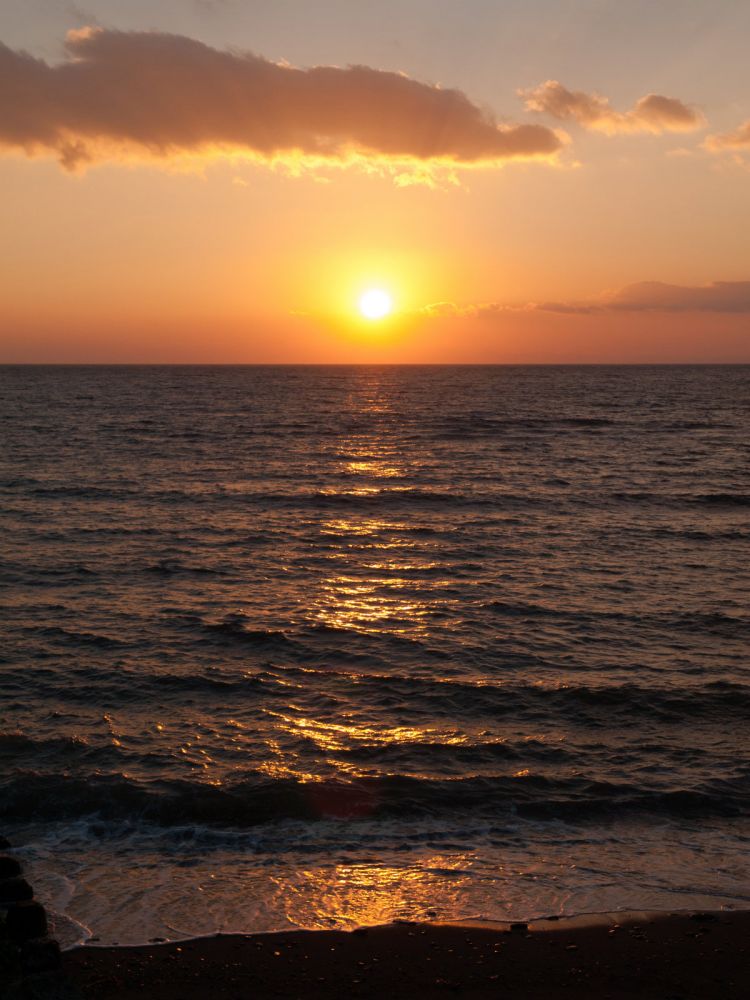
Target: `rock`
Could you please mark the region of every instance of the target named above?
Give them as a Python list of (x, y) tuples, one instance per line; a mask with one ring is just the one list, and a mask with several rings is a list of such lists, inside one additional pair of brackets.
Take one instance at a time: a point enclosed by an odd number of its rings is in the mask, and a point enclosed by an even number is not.
[(0, 996), (2, 996), (2, 984), (20, 975), (20, 971), (19, 950), (15, 944), (6, 940), (0, 939)]
[(25, 974), (53, 971), (60, 968), (61, 962), (61, 954), (58, 942), (48, 937), (28, 939), (21, 946), (21, 966)]
[(528, 924), (524, 922), (514, 922), (510, 924), (510, 931), (516, 933), (524, 933), (528, 931)]
[(14, 857), (3, 855), (5, 856), (0, 856), (0, 880), (10, 878), (21, 875), (22, 869), (20, 864)]
[(33, 938), (44, 937), (47, 933), (47, 925), (46, 914), (43, 906), (36, 901), (21, 901), (11, 906), (7, 911), (6, 922), (7, 931), (10, 938), (21, 941)]
[(25, 879), (18, 877), (13, 877), (0, 880), (0, 904), (7, 904), (33, 899), (33, 891), (31, 886)]
[(4, 837), (0, 836), (0, 850), (6, 850), (11, 848), (11, 843)]

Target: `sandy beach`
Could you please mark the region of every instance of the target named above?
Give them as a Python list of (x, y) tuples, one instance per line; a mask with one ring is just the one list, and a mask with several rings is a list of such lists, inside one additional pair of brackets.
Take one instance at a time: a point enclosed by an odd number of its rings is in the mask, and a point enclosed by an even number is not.
[(652, 998), (656, 1000), (742, 999), (750, 995), (750, 911), (699, 914), (612, 914), (594, 917), (532, 922), (528, 925), (483, 925), (397, 924), (348, 932), (308, 931), (246, 936), (230, 935), (133, 948), (80, 947), (64, 955), (64, 971), (86, 1000), (234, 1000), (265, 997), (436, 997), (456, 995), (475, 998), (506, 996), (519, 1000)]

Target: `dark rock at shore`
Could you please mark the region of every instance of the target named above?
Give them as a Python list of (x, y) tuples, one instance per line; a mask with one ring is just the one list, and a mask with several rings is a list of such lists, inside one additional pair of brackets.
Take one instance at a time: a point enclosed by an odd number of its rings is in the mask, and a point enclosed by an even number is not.
[(0, 856), (0, 879), (12, 878), (21, 875), (22, 869), (20, 863), (14, 858), (10, 856)]
[(61, 954), (59, 945), (57, 941), (48, 937), (29, 939), (22, 944), (20, 957), (22, 970), (27, 974), (53, 971), (61, 967)]
[(6, 850), (11, 848), (11, 843), (4, 837), (0, 836), (0, 850)]
[(0, 904), (10, 904), (22, 901), (31, 900), (33, 897), (33, 890), (29, 883), (24, 879), (20, 877), (4, 878), (0, 882)]
[(34, 938), (45, 937), (47, 933), (47, 921), (44, 907), (39, 903), (32, 901), (21, 901), (11, 906), (7, 911), (6, 924), (8, 936), (16, 941), (22, 941)]

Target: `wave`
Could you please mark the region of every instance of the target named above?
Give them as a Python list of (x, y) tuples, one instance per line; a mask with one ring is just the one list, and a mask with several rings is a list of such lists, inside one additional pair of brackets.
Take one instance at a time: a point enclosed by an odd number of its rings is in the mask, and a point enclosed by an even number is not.
[(628, 503), (638, 503), (659, 505), (673, 507), (680, 504), (710, 507), (745, 507), (750, 506), (750, 494), (730, 492), (702, 493), (671, 493), (651, 491), (625, 491), (613, 491), (609, 496), (616, 501)]
[(473, 439), (499, 436), (508, 431), (515, 431), (536, 433), (570, 429), (586, 429), (595, 430), (615, 426), (622, 423), (612, 418), (584, 416), (574, 416), (566, 417), (558, 415), (553, 417), (511, 416), (495, 417), (478, 414), (470, 414), (459, 418), (446, 420), (437, 425), (432, 436), (438, 440)]
[(685, 527), (667, 527), (661, 526), (652, 528), (640, 527), (626, 529), (628, 533), (648, 537), (670, 539), (682, 539), (690, 541), (699, 541), (714, 542), (730, 540), (750, 540), (750, 531), (744, 531), (739, 528), (718, 528), (714, 530)]
[[(482, 509), (513, 512), (559, 508), (590, 509), (608, 508), (612, 503), (674, 508), (681, 506), (723, 509), (750, 507), (750, 494), (738, 492), (674, 493), (651, 490), (586, 490), (585, 494), (572, 490), (571, 481), (562, 477), (546, 477), (535, 492), (512, 492), (499, 489), (497, 477), (478, 473), (464, 483), (454, 477), (450, 489), (420, 485), (381, 486), (367, 480), (366, 488), (358, 489), (348, 480), (344, 484), (320, 489), (290, 490), (249, 489), (245, 491), (226, 490), (211, 484), (199, 489), (170, 489), (118, 488), (99, 486), (41, 486), (25, 488), (21, 496), (89, 501), (104, 500), (140, 509), (145, 505), (162, 504), (169, 507), (201, 506), (219, 510), (235, 508), (238, 504), (277, 511), (307, 509), (324, 511), (346, 509), (357, 511), (403, 509), (428, 513), (441, 510)], [(77, 529), (73, 532), (56, 529), (49, 534), (50, 541), (69, 538), (81, 533), (154, 534), (154, 530), (130, 529)], [(17, 507), (12, 512), (19, 517), (34, 516), (34, 508)], [(260, 536), (257, 541), (263, 543), (269, 540)]]
[(179, 575), (222, 576), (227, 575), (227, 570), (214, 567), (194, 564), (187, 564), (175, 558), (165, 558), (142, 567), (142, 572), (162, 577), (170, 577)]
[[(214, 696), (240, 695), (254, 690), (265, 700), (253, 702), (260, 707), (284, 707), (289, 699), (288, 681), (293, 678), (298, 694), (325, 695), (335, 685), (340, 697), (342, 680), (348, 683), (350, 693), (364, 709), (388, 704), (423, 713), (442, 724), (448, 719), (512, 719), (530, 726), (554, 726), (562, 722), (598, 731), (622, 724), (715, 725), (750, 723), (750, 685), (720, 680), (677, 686), (631, 683), (555, 684), (514, 679), (478, 680), (460, 675), (442, 676), (425, 671), (408, 676), (396, 668), (382, 670), (390, 662), (349, 648), (346, 653), (346, 669), (335, 668), (330, 650), (323, 646), (316, 656), (307, 648), (301, 663), (295, 663), (295, 641), (282, 633), (269, 632), (247, 633), (240, 630), (241, 643), (257, 647), (265, 659), (254, 668), (244, 662), (241, 670), (215, 667), (187, 673), (122, 666), (115, 668), (68, 665), (63, 686), (57, 669), (36, 664), (33, 671), (0, 670), (0, 687), (8, 693), (57, 702), (88, 704), (110, 700), (118, 704), (134, 704), (181, 695), (204, 696), (207, 712)], [(270, 650), (277, 656), (286, 648), (292, 650), (285, 663), (264, 661)], [(234, 637), (231, 626), (222, 626), (219, 635)], [(396, 643), (412, 641), (395, 637)]]
[[(339, 658), (343, 655), (355, 659), (360, 659), (368, 642), (368, 635), (322, 623), (290, 627), (286, 630), (253, 628), (242, 613), (229, 613), (217, 621), (207, 620), (198, 615), (177, 611), (174, 615), (165, 618), (165, 622), (186, 630), (210, 643), (217, 643), (226, 647), (255, 648), (261, 651), (273, 651), (293, 661), (303, 662), (329, 656)], [(416, 650), (429, 659), (441, 659), (449, 656), (444, 651), (427, 648), (418, 638), (378, 632), (375, 645), (380, 650), (400, 650), (412, 653)], [(383, 656), (370, 654), (366, 657), (372, 662), (383, 662)]]
[(642, 787), (626, 782), (595, 781), (581, 776), (551, 778), (534, 774), (521, 777), (473, 777), (431, 780), (396, 775), (340, 781), (305, 782), (290, 778), (276, 779), (253, 773), (220, 786), (177, 779), (141, 781), (120, 774), (74, 777), (63, 774), (41, 774), (29, 772), (5, 782), (0, 803), (0, 817), (15, 820), (68, 820), (94, 816), (103, 820), (144, 821), (163, 826), (180, 826), (191, 823), (232, 828), (244, 828), (286, 820), (325, 820), (452, 818), (461, 815), (494, 819), (515, 815), (532, 819), (623, 820), (630, 814), (681, 818), (750, 817), (750, 774), (690, 787)]
[(2, 582), (34, 587), (55, 586), (70, 584), (79, 584), (99, 577), (99, 573), (80, 563), (69, 564), (58, 566), (38, 566), (4, 561), (0, 566), (0, 578)]
[(100, 634), (76, 631), (57, 626), (43, 626), (35, 629), (35, 633), (41, 637), (53, 639), (60, 639), (85, 646), (94, 646), (103, 649), (113, 649), (124, 648), (131, 644), (113, 637)]
[(636, 630), (646, 627), (678, 632), (688, 632), (718, 634), (728, 637), (742, 638), (750, 635), (750, 617), (730, 614), (722, 611), (667, 611), (659, 613), (642, 611), (632, 613), (616, 610), (602, 610), (567, 608), (531, 602), (513, 602), (491, 601), (481, 604), (480, 608), (505, 618), (546, 618), (558, 621), (564, 621), (579, 626), (605, 621), (622, 623)]
[(717, 493), (696, 494), (690, 497), (691, 502), (707, 506), (738, 506), (745, 507), (750, 506), (750, 494), (738, 493), (721, 492)]

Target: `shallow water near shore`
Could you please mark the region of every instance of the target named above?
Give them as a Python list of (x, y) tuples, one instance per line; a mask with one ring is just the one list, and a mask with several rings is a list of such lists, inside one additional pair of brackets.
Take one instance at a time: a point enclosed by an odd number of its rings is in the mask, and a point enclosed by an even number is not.
[(398, 919), (523, 919), (553, 913), (631, 909), (747, 908), (750, 793), (750, 367), (413, 368), (363, 367), (0, 368), (0, 494), (5, 526), (0, 581), (9, 597), (0, 660), (0, 822), (27, 862), (37, 892), (57, 913), (64, 943), (91, 937), (123, 944), (228, 931), (357, 926)]

